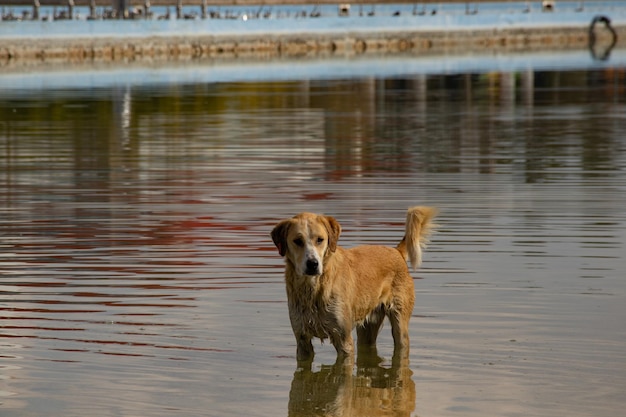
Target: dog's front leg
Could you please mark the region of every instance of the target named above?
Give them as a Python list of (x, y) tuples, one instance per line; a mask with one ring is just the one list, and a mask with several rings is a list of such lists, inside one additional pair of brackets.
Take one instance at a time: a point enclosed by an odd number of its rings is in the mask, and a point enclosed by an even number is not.
[(351, 328), (345, 325), (339, 324), (338, 328), (335, 328), (331, 337), (331, 341), (337, 352), (338, 357), (349, 357), (353, 355), (354, 351), (354, 345)]
[(309, 361), (313, 359), (314, 353), (313, 344), (312, 346), (311, 338), (303, 334), (296, 334), (297, 346), (297, 361)]
[(351, 335), (340, 341), (332, 342), (337, 352), (338, 357), (342, 357), (346, 358), (352, 356), (354, 352), (353, 339)]

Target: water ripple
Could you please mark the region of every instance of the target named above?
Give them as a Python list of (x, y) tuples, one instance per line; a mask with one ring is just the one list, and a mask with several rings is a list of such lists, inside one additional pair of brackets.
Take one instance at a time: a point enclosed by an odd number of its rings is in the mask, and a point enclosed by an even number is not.
[[(625, 285), (622, 261), (626, 238), (625, 193), (626, 152), (621, 124), (624, 106), (623, 83), (610, 72), (535, 73), (533, 91), (514, 81), (529, 74), (477, 74), (379, 79), (312, 80), (269, 83), (229, 83), (95, 89), (84, 95), (55, 90), (0, 101), (0, 112), (9, 123), (0, 132), (0, 183), (0, 406), (6, 415), (190, 415), (307, 415), (307, 403), (326, 408), (338, 401), (375, 401), (395, 395), (405, 412), (440, 416), (443, 410), (461, 410), (469, 416), (501, 413), (502, 409), (533, 415), (610, 416), (624, 401), (618, 389), (626, 384), (623, 364)], [(350, 376), (324, 365), (335, 361), (332, 346), (316, 346), (318, 354), (312, 370), (295, 370), (295, 346), (288, 318), (280, 258), (268, 235), (276, 221), (303, 210), (330, 213), (342, 223), (342, 246), (370, 243), (394, 245), (402, 238), (405, 208), (419, 203), (440, 206), (439, 228), (415, 277), (417, 301), (411, 326), (411, 364), (389, 363), (393, 340), (385, 327), (377, 355), (366, 355)], [(119, 118), (124, 99), (129, 101), (128, 124)], [(311, 401), (303, 404), (296, 396), (311, 394)]]

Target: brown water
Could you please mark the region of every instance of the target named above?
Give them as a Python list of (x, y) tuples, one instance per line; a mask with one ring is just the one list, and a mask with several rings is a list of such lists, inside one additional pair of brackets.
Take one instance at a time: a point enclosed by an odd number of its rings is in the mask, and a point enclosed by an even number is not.
[[(626, 84), (623, 70), (603, 70), (342, 80), (232, 83), (37, 90), (0, 97), (0, 415), (5, 416), (305, 416), (311, 415), (484, 416), (617, 416), (626, 408)], [(377, 353), (361, 353), (353, 373), (333, 368), (333, 346), (316, 344), (317, 356), (311, 370), (297, 370), (282, 278), (282, 263), (268, 235), (276, 221), (304, 210), (332, 213), (343, 225), (343, 246), (374, 242), (393, 245), (401, 238), (405, 208), (418, 203), (440, 207), (439, 227), (416, 278), (417, 301), (411, 325), (412, 345), (409, 364), (392, 363), (389, 325), (384, 328)]]

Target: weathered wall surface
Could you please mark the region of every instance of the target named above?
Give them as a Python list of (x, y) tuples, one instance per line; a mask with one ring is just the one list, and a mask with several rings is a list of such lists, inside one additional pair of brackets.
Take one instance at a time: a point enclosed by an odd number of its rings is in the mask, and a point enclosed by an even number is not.
[(600, 56), (608, 50), (626, 47), (626, 13), (622, 9), (610, 24), (601, 20), (591, 26), (598, 13), (559, 15), (548, 13), (519, 13), (471, 17), (463, 14), (425, 18), (410, 16), (394, 19), (381, 17), (373, 19), (353, 17), (346, 19), (329, 18), (293, 20), (287, 22), (273, 21), (244, 22), (241, 18), (231, 22), (204, 20), (189, 23), (181, 20), (161, 22), (152, 21), (124, 22), (73, 22), (66, 24), (54, 22), (0, 22), (0, 68), (55, 63), (69, 64), (94, 62), (161, 61), (171, 60), (262, 59), (361, 55), (366, 54), (429, 54), (541, 51), (587, 49)]
[[(526, 29), (506, 30), (483, 30), (455, 32), (425, 31), (402, 33), (386, 32), (352, 34), (348, 33), (297, 35), (269, 35), (261, 39), (256, 35), (154, 37), (126, 39), (121, 38), (69, 39), (17, 39), (0, 47), (0, 60), (69, 61), (101, 60), (106, 61), (152, 59), (160, 60), (173, 59), (229, 58), (255, 56), (261, 58), (309, 55), (411, 53), (484, 51), (488, 49), (498, 51), (564, 50), (589, 47), (589, 33), (579, 28), (546, 28), (539, 31)], [(597, 44), (612, 42), (609, 32), (597, 35)], [(626, 28), (615, 28), (620, 40), (626, 39)], [(624, 42), (618, 42), (615, 47), (621, 47)]]

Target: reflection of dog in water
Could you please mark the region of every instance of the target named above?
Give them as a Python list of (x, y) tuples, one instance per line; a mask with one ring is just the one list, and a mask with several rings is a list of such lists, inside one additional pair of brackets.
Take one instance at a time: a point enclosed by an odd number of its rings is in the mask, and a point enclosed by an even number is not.
[(323, 365), (319, 371), (313, 372), (310, 367), (300, 368), (294, 374), (289, 399), (289, 417), (322, 416), (344, 417), (384, 416), (410, 416), (414, 410), (416, 398), (415, 384), (411, 377), (413, 373), (408, 366), (408, 359), (395, 355), (390, 368), (380, 366), (381, 359), (376, 355), (374, 347), (365, 354), (360, 347), (357, 359), (357, 373), (353, 375), (352, 368), (341, 361), (334, 365)]
[(406, 263), (408, 259), (416, 269), (421, 262), (421, 252), (426, 243), (436, 209), (428, 207), (412, 207), (407, 213), (404, 239), (394, 248), (376, 245), (368, 245), (347, 249), (339, 247), (337, 243), (342, 227), (333, 217), (308, 213), (302, 213), (277, 224), (272, 231), (271, 236), (281, 256), (285, 256), (286, 265), (285, 274), (289, 312), (293, 331), (297, 342), (297, 357), (299, 361), (312, 360), (313, 354), (312, 338), (329, 339), (337, 351), (339, 357), (348, 357), (354, 352), (352, 330), (356, 326), (359, 345), (374, 346), (385, 316), (390, 320), (395, 349), (408, 351), (409, 343), (408, 327), (414, 304), (414, 284)]

